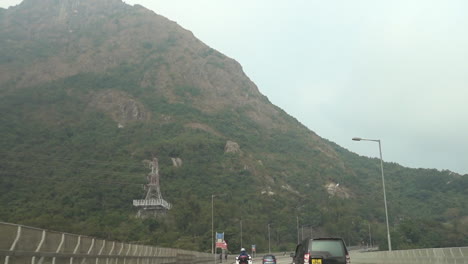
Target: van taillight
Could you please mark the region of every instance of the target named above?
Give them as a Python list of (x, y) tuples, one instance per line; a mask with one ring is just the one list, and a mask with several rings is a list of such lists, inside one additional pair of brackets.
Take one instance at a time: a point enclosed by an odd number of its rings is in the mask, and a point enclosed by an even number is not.
[(310, 255), (311, 254), (308, 253), (304, 254), (304, 263), (309, 263)]
[(349, 254), (346, 254), (346, 264), (350, 264), (351, 263)]

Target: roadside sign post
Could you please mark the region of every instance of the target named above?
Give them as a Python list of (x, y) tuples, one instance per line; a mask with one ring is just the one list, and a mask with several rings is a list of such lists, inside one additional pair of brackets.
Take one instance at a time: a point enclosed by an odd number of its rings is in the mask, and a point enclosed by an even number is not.
[[(225, 255), (227, 250), (227, 243), (224, 239), (224, 233), (216, 233), (216, 240), (215, 249), (220, 248), (221, 250), (220, 257), (220, 261), (222, 264), (223, 255)], [(216, 255), (216, 250), (215, 251), (215, 257)]]

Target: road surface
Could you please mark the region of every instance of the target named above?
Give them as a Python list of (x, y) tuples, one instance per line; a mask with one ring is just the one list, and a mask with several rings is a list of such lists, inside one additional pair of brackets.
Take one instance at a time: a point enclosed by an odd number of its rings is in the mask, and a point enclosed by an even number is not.
[[(289, 257), (289, 252), (286, 252), (288, 253), (284, 256), (283, 257), (283, 253), (276, 255), (275, 255), (277, 260), (277, 264), (291, 264), (292, 259), (293, 258)], [(264, 255), (259, 255), (253, 259), (253, 263), (251, 264), (262, 264), (262, 256)], [(235, 264), (235, 260), (232, 258), (235, 258), (235, 256), (231, 256), (231, 254), (226, 262), (223, 258), (223, 262), (221, 263), (230, 264)]]

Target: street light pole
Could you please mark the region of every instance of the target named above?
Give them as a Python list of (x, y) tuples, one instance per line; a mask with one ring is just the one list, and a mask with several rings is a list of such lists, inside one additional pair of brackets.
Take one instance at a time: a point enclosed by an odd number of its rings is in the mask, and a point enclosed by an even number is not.
[(297, 215), (296, 217), (297, 223), (296, 221), (297, 227), (297, 243), (298, 245), (300, 241), (299, 238), (299, 219)]
[(304, 226), (301, 226), (301, 240), (304, 240)]
[[(211, 197), (212, 202), (211, 205), (212, 209), (211, 207), (212, 215), (212, 229), (211, 236), (212, 240), (211, 247), (212, 254), (214, 255), (214, 197), (217, 195), (212, 194)], [(216, 256), (214, 256), (215, 262), (216, 264)]]
[(269, 254), (271, 254), (270, 241), (270, 224), (268, 224), (268, 234), (269, 248)]
[(381, 142), (380, 140), (370, 139), (366, 139), (355, 137), (356, 138), (352, 138), (352, 140), (357, 141), (371, 141), (376, 142), (379, 144), (379, 148), (381, 168), (381, 172), (383, 188), (384, 201), (386, 218), (387, 234), (388, 241), (389, 251), (392, 251), (391, 240), (389, 226), (388, 214), (387, 205), (386, 192), (384, 176), (383, 165), (383, 161), (381, 147)]
[(241, 248), (243, 248), (243, 244), (242, 231), (242, 218), (240, 221), (240, 229), (241, 233), (240, 231), (240, 236)]

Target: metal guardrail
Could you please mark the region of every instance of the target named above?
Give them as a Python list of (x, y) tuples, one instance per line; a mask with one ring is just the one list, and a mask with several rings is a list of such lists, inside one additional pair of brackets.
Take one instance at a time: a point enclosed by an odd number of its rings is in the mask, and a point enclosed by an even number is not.
[(353, 251), (350, 253), (351, 263), (356, 264), (450, 264), (468, 264), (468, 247), (460, 247), (456, 248), (433, 248), (427, 249), (405, 250), (387, 251), (365, 252), (359, 252)]
[(13, 224), (0, 222), (0, 264), (120, 264), (204, 264), (213, 263), (214, 256), (212, 254), (189, 251), (177, 249), (163, 248), (104, 240), (91, 237), (45, 230), (36, 228)]

